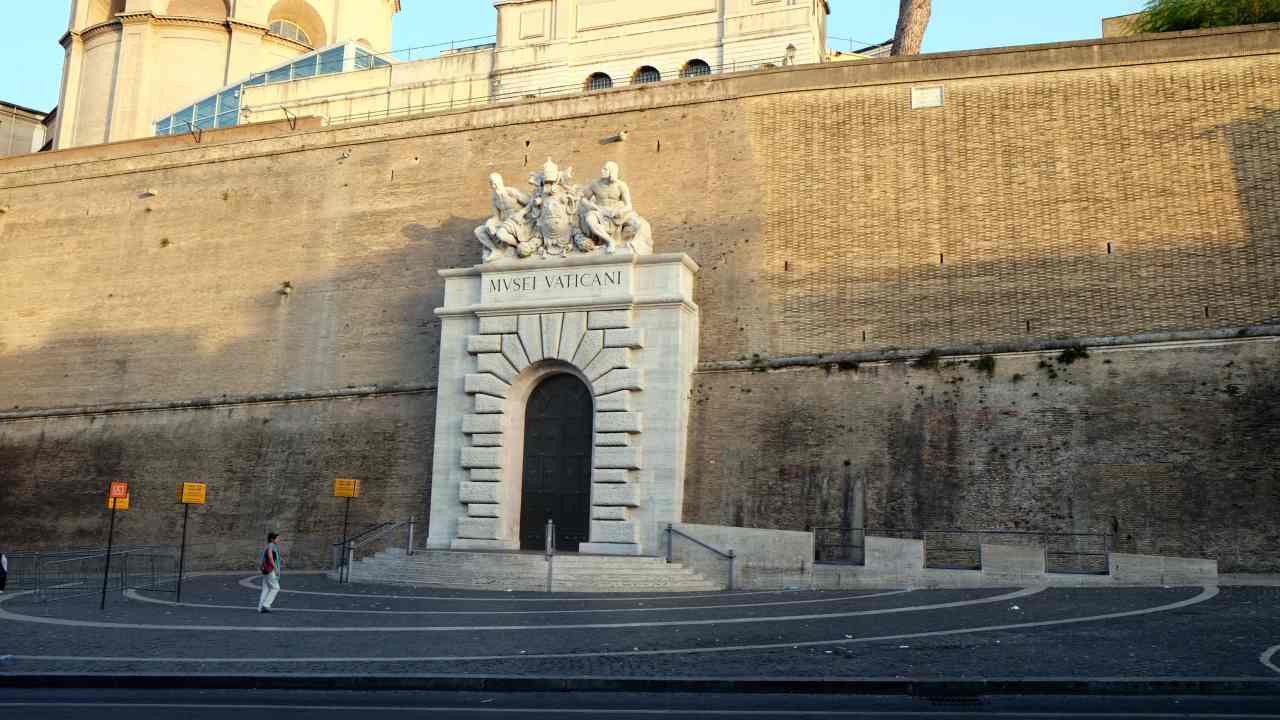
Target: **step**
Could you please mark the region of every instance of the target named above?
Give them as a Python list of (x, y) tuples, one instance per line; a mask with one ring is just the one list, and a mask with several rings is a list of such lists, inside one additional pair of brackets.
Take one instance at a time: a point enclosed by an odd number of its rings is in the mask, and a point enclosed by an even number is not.
[[(545, 555), (524, 552), (422, 551), (407, 557), (399, 550), (380, 553), (358, 561), (352, 567), (351, 578), (358, 582), (395, 584), (399, 585), (539, 591), (545, 590), (548, 566)], [(721, 590), (721, 585), (678, 563), (668, 563), (662, 557), (640, 556), (583, 555), (567, 553), (555, 556), (552, 566), (554, 590), (566, 592), (706, 592)]]

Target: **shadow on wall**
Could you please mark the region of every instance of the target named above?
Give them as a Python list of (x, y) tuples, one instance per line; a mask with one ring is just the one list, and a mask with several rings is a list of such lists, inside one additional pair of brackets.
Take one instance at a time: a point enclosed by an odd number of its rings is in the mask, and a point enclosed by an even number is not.
[[(1242, 213), (1248, 225), (1248, 236), (1251, 243), (1260, 247), (1274, 246), (1280, 239), (1280, 161), (1280, 108), (1251, 107), (1247, 118), (1219, 125), (1205, 132), (1204, 137), (1218, 140), (1225, 146), (1230, 156)], [(1273, 253), (1265, 261), (1252, 264), (1249, 269), (1259, 283), (1271, 282), (1273, 303), (1267, 322), (1280, 322), (1280, 273), (1276, 272), (1277, 256)]]
[[(443, 283), (433, 269), (472, 262), (471, 230), (480, 220), (452, 217), (436, 228), (413, 223), (401, 226), (402, 248), (364, 257), (347, 271), (328, 277), (295, 277), (288, 295), (276, 287), (259, 289), (243, 326), (251, 330), (210, 351), (190, 332), (100, 336), (80, 325), (51, 333), (61, 340), (31, 352), (0, 354), (0, 377), (28, 378), (28, 397), (60, 393), (59, 382), (76, 388), (109, 387), (128, 402), (205, 402), (205, 407), (107, 413), (86, 412), (64, 417), (0, 420), (0, 546), (14, 549), (103, 546), (106, 539), (105, 488), (110, 481), (130, 481), (132, 508), (118, 518), (116, 542), (124, 544), (177, 544), (182, 512), (176, 496), (180, 482), (208, 482), (209, 503), (192, 511), (190, 541), (201, 546), (192, 567), (248, 568), (267, 529), (284, 534), (293, 567), (325, 566), (342, 527), (342, 501), (331, 496), (334, 477), (363, 478), (365, 495), (352, 503), (352, 530), (391, 519), (418, 517), (420, 537), (426, 537), (432, 459), (439, 324), (432, 310), (443, 303)], [(389, 392), (361, 397), (284, 401), (270, 399), (284, 393), (341, 391), (353, 387), (387, 387)], [(10, 415), (32, 404), (0, 401)], [(241, 404), (219, 404), (225, 396), (257, 398)], [(336, 364), (324, 372), (307, 371), (308, 364)], [(421, 281), (417, 287), (402, 286), (409, 278)]]

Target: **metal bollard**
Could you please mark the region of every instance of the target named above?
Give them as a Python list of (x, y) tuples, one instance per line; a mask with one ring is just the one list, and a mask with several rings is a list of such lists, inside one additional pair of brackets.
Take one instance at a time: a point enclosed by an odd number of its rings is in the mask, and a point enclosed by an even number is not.
[(408, 529), (408, 533), (406, 551), (406, 556), (413, 556), (413, 547), (415, 524), (415, 518), (411, 517), (409, 520)]
[(553, 578), (553, 571), (555, 550), (554, 533), (554, 524), (553, 520), (549, 519), (546, 526), (545, 550), (545, 557), (547, 564), (546, 592), (552, 592)]

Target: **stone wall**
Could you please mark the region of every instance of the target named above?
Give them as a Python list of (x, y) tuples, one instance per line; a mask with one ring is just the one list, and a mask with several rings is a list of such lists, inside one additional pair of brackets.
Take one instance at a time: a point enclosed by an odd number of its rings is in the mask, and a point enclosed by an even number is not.
[[(0, 420), (0, 442), (17, 461), (3, 464), (0, 544), (88, 543), (81, 519), (98, 512), (105, 482), (121, 478), (150, 483), (168, 501), (167, 482), (244, 476), (236, 437), (254, 423), (235, 419), (251, 410), (285, 428), (292, 454), (264, 456), (254, 475), (288, 480), (352, 474), (392, 500), (368, 512), (398, 517), (420, 511), (430, 483), (430, 434), (442, 298), (437, 269), (469, 264), (479, 257), (469, 231), (489, 214), (485, 177), (496, 170), (517, 185), (550, 154), (588, 179), (605, 160), (616, 160), (655, 230), (657, 252), (687, 252), (698, 261), (703, 363), (822, 353), (1235, 327), (1280, 319), (1280, 153), (1280, 26), (781, 69), (337, 128), (279, 124), (0, 160)], [(884, 478), (882, 491), (868, 485), (867, 517), (915, 523), (1063, 522), (1082, 513), (1055, 473), (1114, 498), (1089, 516), (1089, 528), (1113, 515), (1136, 542), (1191, 544), (1209, 520), (1261, 534), (1253, 505), (1204, 517), (1182, 473), (1199, 466), (1218, 472), (1232, 499), (1275, 492), (1275, 460), (1220, 430), (1265, 412), (1243, 394), (1188, 408), (1178, 392), (1214, 378), (1161, 358), (1183, 357), (1163, 350), (1132, 355), (1169, 366), (1166, 374), (1133, 367), (1120, 388), (1094, 359), (1040, 416), (997, 414), (992, 428), (1029, 439), (1023, 464), (1003, 465), (986, 452), (987, 406), (973, 379), (950, 385), (897, 368), (828, 375), (825, 370), (699, 376), (686, 508), (689, 521), (799, 528), (831, 513), (759, 512), (796, 503), (796, 489), (778, 467), (820, 467)], [(1143, 447), (1149, 433), (1120, 396), (1171, 416), (1168, 438), (1220, 436), (1233, 443)], [(735, 446), (744, 458), (773, 447), (736, 498), (723, 468)], [(845, 454), (805, 418), (858, 427), (862, 454)], [(305, 532), (305, 486), (279, 506), (283, 532)], [(1276, 366), (1264, 355), (1228, 384), (1241, 388), (1273, 383)], [(911, 111), (910, 89), (941, 84), (945, 107)], [(743, 434), (740, 402), (769, 397), (759, 428)], [(991, 493), (1018, 513), (983, 518), (966, 510)], [(236, 505), (235, 533), (262, 530), (258, 507)], [(1000, 483), (936, 468), (1005, 467)], [(380, 447), (416, 448), (394, 469), (374, 457)], [(1028, 367), (1009, 398), (1020, 398), (1040, 371)], [(918, 384), (937, 402), (917, 409), (909, 391)], [(802, 503), (830, 502), (831, 494), (808, 489)], [(837, 379), (868, 395), (830, 392)], [(335, 457), (306, 469), (303, 457)], [(381, 391), (417, 393), (388, 402)]]
[(994, 367), (943, 358), (936, 367), (879, 363), (843, 368), (837, 365), (774, 371), (704, 372), (695, 377), (690, 466), (686, 483), (687, 522), (785, 529), (849, 525), (880, 529), (992, 529), (1114, 534), (1120, 552), (1218, 558), (1224, 572), (1279, 570), (1280, 474), (1280, 341), (1266, 339), (1092, 349), (1068, 365), (1060, 352), (994, 355)]

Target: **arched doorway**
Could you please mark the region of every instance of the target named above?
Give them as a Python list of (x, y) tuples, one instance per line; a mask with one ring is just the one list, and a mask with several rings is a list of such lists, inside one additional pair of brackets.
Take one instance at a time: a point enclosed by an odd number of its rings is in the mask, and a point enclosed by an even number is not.
[(556, 374), (547, 378), (533, 390), (526, 407), (520, 537), (521, 549), (540, 550), (545, 548), (545, 526), (549, 519), (554, 521), (557, 550), (576, 553), (580, 543), (589, 541), (591, 474), (593, 435), (593, 400), (590, 390), (582, 380), (571, 374)]

